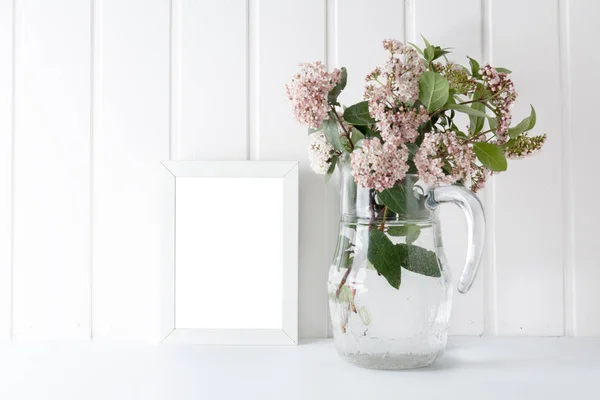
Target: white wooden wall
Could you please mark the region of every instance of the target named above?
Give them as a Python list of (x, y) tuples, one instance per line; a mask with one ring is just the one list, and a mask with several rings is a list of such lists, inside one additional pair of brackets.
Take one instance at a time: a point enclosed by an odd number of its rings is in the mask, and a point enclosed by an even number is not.
[[(525, 117), (530, 102), (537, 107), (539, 130), (549, 133), (548, 145), (537, 158), (510, 164), (509, 171), (494, 178), (483, 195), (488, 217), (488, 246), (481, 274), (469, 295), (455, 297), (452, 327), (453, 334), (600, 336), (600, 218), (596, 202), (598, 181), (595, 165), (600, 132), (595, 125), (600, 62), (596, 41), (599, 36), (600, 2), (587, 0), (9, 0), (0, 0), (0, 340), (156, 340), (158, 327), (159, 239), (159, 161), (164, 159), (301, 160), (300, 293), (299, 324), (301, 337), (321, 337), (329, 334), (325, 279), (336, 236), (337, 191), (310, 172), (306, 160), (307, 132), (293, 121), (283, 87), (301, 61), (325, 60), (330, 66), (347, 66), (351, 80), (342, 100), (348, 103), (360, 101), (364, 74), (384, 58), (379, 42), (386, 37), (418, 41), (420, 32), (437, 45), (454, 47), (454, 57), (464, 61), (467, 55), (513, 69), (520, 100), (514, 119)], [(445, 241), (455, 277), (459, 274), (465, 253), (466, 229), (459, 210), (443, 209)]]

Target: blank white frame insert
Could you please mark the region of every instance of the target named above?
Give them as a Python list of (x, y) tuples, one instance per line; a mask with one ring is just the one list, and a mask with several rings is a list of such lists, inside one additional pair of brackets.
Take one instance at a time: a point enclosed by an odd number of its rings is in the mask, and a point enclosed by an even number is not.
[(240, 161), (164, 161), (162, 174), (164, 212), (161, 231), (163, 235), (161, 290), (162, 294), (161, 336), (166, 343), (217, 344), (296, 344), (298, 335), (298, 162)]

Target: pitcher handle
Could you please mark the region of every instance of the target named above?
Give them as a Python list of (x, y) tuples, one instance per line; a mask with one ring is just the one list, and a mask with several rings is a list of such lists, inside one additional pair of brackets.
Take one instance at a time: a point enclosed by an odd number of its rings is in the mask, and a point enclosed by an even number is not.
[(452, 203), (458, 205), (464, 213), (467, 221), (468, 233), (468, 244), (466, 262), (461, 276), (458, 283), (458, 291), (464, 294), (468, 292), (472, 285), (475, 279), (482, 256), (485, 242), (485, 217), (482, 205), (478, 197), (471, 191), (462, 186), (453, 185), (455, 186), (443, 186), (430, 190), (427, 200), (428, 208), (435, 209), (442, 203)]

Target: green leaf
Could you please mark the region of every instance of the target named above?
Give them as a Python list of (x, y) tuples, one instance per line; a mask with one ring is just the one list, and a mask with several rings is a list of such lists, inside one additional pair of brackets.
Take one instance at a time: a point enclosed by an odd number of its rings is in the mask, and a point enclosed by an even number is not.
[(424, 56), (423, 50), (416, 45), (416, 44), (409, 42), (408, 42), (420, 55)]
[(407, 225), (394, 226), (390, 226), (387, 231), (388, 235), (393, 236), (406, 236), (406, 243), (411, 244), (415, 242), (418, 238), (422, 229), (418, 225), (412, 224), (405, 224)]
[(321, 127), (314, 129), (316, 128), (310, 128), (309, 126), (308, 131), (308, 135), (312, 134), (321, 130), (322, 129), (322, 125)]
[(531, 110), (529, 120), (529, 125), (527, 129), (528, 131), (534, 128), (537, 121), (536, 122), (537, 118), (536, 113), (534, 107), (531, 105), (530, 104)]
[(338, 271), (342, 268), (350, 268), (354, 260), (354, 251), (352, 248), (353, 244), (349, 238), (345, 235), (341, 235), (338, 242), (338, 247), (335, 253), (340, 255), (335, 259), (335, 265)]
[(434, 60), (435, 55), (435, 51), (434, 47), (430, 46), (429, 46), (424, 49), (424, 57), (428, 63), (429, 63)]
[(471, 71), (469, 69), (462, 65), (459, 65), (459, 66), (465, 74), (469, 74)]
[(498, 123), (496, 118), (489, 118), (488, 121), (489, 126), (492, 131), (496, 131)]
[(420, 139), (421, 140), (417, 139), (417, 143), (421, 143), (419, 142), (423, 140), (423, 135), (428, 132), (431, 132), (434, 126), (434, 123), (437, 122), (437, 115), (435, 115), (435, 116), (428, 120), (424, 123), (419, 126), (417, 130), (421, 134)]
[(406, 143), (406, 147), (408, 148), (409, 154), (409, 158), (411, 158), (415, 156), (419, 149), (419, 145), (418, 145), (415, 143)]
[(509, 139), (506, 143), (502, 145), (502, 148), (505, 150), (509, 149), (515, 145), (517, 141), (516, 139)]
[(507, 168), (507, 161), (503, 150), (501, 147), (490, 143), (480, 142), (474, 144), (473, 147), (474, 152), (477, 157), (482, 164), (491, 170), (496, 172), (505, 171)]
[(340, 289), (338, 294), (336, 296), (336, 291), (333, 291), (333, 293), (330, 293), (329, 296), (330, 299), (339, 303), (346, 304), (351, 303), (352, 299), (352, 293), (350, 289), (349, 289), (347, 285), (343, 285)]
[(512, 73), (512, 71), (506, 68), (498, 67), (496, 68), (495, 68), (497, 72), (501, 73), (510, 74)]
[(337, 123), (334, 115), (330, 111), (329, 118), (323, 122), (322, 128), (325, 135), (329, 143), (337, 150), (341, 152), (346, 152), (343, 143), (341, 142)]
[(435, 252), (427, 250), (421, 247), (408, 244), (397, 244), (396, 247), (401, 261), (402, 267), (412, 272), (431, 277), (440, 277), (441, 275), (438, 259)]
[[(482, 116), (469, 115), (469, 122), (470, 120), (469, 129), (469, 133), (472, 135), (481, 132), (484, 126), (485, 118), (481, 117)], [(474, 110), (481, 112), (485, 114), (485, 104), (478, 102), (474, 102), (476, 103), (472, 103), (471, 108)]]
[(394, 187), (387, 189), (383, 191), (378, 194), (379, 200), (392, 211), (398, 214), (406, 214), (407, 204), (406, 192), (404, 186), (394, 186)]
[(520, 134), (526, 131), (532, 130), (536, 123), (536, 114), (535, 110), (533, 106), (531, 106), (531, 111), (529, 116), (525, 118), (515, 127), (509, 128), (508, 133), (510, 138), (516, 138)]
[(354, 127), (353, 127), (351, 131), (351, 139), (354, 144), (355, 144), (359, 141), (365, 138), (365, 135), (358, 129)]
[(435, 60), (442, 56), (450, 53), (449, 49), (442, 49), (441, 47), (437, 46), (435, 46), (434, 49), (434, 55), (433, 60)]
[(325, 176), (325, 180), (328, 184), (335, 170), (339, 157), (335, 156), (331, 158), (331, 164)]
[(338, 246), (335, 251), (335, 253), (340, 255), (335, 259), (335, 263), (339, 271), (339, 267), (344, 267), (347, 258), (351, 248), (352, 244), (349, 238), (344, 235), (340, 235), (337, 245)]
[(423, 218), (430, 213), (425, 206), (425, 197), (420, 195), (415, 195), (414, 186), (414, 182), (411, 182), (407, 181), (397, 184), (393, 187), (385, 190), (377, 194), (378, 202), (388, 207), (393, 212), (397, 214), (402, 219), (407, 220)]
[(401, 225), (399, 226), (390, 226), (387, 231), (387, 233), (391, 236), (406, 236), (407, 232), (407, 226), (405, 225)]
[(362, 322), (365, 326), (369, 326), (372, 321), (372, 318), (368, 307), (364, 306), (363, 306), (358, 309), (358, 314)]
[[(354, 127), (352, 127), (351, 129), (350, 127), (350, 132), (351, 140), (354, 146), (356, 146), (357, 142), (360, 140), (364, 139), (364, 135)], [(351, 153), (353, 150), (353, 148), (347, 138), (347, 137), (344, 136), (339, 138), (344, 147), (346, 151), (346, 152)]]
[[(490, 116), (486, 115), (486, 113), (482, 111), (463, 104), (447, 104), (446, 107), (447, 108), (451, 110), (455, 110), (463, 113), (477, 117), (486, 118), (490, 118)], [(475, 104), (479, 104), (484, 105), (481, 103), (472, 103)]]
[(435, 72), (429, 71), (425, 71), (419, 79), (419, 99), (430, 112), (439, 109), (445, 105), (449, 96), (449, 84), (446, 78)]
[(481, 76), (479, 72), (480, 68), (480, 66), (479, 62), (474, 59), (470, 57), (466, 57), (470, 60), (469, 61), (471, 68), (471, 72), (472, 76), (477, 78)]
[(347, 108), (344, 112), (343, 117), (345, 121), (351, 124), (356, 126), (365, 125), (370, 125), (376, 122), (369, 113), (369, 109), (367, 100), (353, 105)]
[(414, 163), (414, 157), (419, 149), (419, 146), (415, 143), (406, 143), (409, 153), (408, 162), (409, 168), (407, 172), (407, 173), (412, 174), (416, 174), (419, 172), (418, 171), (415, 164)]
[(336, 85), (328, 94), (328, 102), (331, 104), (338, 105), (337, 99), (340, 94), (345, 87), (346, 87), (347, 81), (347, 71), (345, 67), (341, 67), (341, 80)]
[(421, 228), (415, 225), (411, 225), (408, 229), (408, 231), (406, 235), (406, 243), (408, 244), (412, 244), (417, 241), (418, 238), (421, 233)]
[(373, 265), (379, 274), (385, 278), (392, 287), (399, 289), (401, 282), (401, 264), (398, 256), (399, 254), (396, 247), (385, 234), (377, 229), (371, 229), (369, 237), (370, 239), (367, 254), (367, 258)]
[(419, 226), (412, 224), (407, 226), (406, 244), (411, 244), (415, 242), (418, 238), (420, 236), (421, 230)]
[(446, 104), (456, 104), (457, 97), (455, 96), (456, 94), (456, 89), (450, 88), (449, 91), (449, 96)]
[(356, 125), (353, 127), (364, 135), (364, 137), (369, 138), (373, 137), (373, 133), (371, 129), (368, 125), (360, 125), (356, 126)]
[(425, 36), (421, 34), (421, 36), (424, 42), (427, 47), (431, 47), (431, 45), (429, 41), (424, 37)]

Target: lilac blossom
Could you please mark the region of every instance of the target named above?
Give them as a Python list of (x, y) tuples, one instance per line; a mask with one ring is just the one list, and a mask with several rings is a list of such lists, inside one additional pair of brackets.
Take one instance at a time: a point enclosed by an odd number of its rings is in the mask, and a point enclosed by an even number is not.
[(429, 119), (427, 112), (423, 107), (416, 109), (409, 106), (417, 100), (419, 92), (419, 78), (425, 69), (424, 62), (413, 48), (395, 40), (384, 40), (383, 46), (389, 53), (389, 57), (383, 68), (376, 68), (366, 76), (367, 83), (364, 96), (369, 104), (369, 113), (377, 121), (376, 126), (384, 140), (398, 146), (408, 142), (413, 142), (418, 136), (417, 128)]
[(286, 93), (292, 105), (293, 110), (293, 114), (298, 123), (302, 124), (314, 129), (318, 129), (327, 117), (330, 109), (327, 98), (328, 94), (341, 79), (341, 71), (337, 69), (329, 73), (323, 63), (318, 62), (300, 64), (301, 69), (286, 86)]
[[(454, 132), (450, 131), (443, 132), (432, 132), (426, 133), (419, 149), (415, 155), (414, 161), (420, 177), (426, 184), (434, 186), (445, 184), (450, 184), (460, 181), (464, 181), (471, 174), (474, 156), (472, 151), (468, 144), (460, 141)], [(447, 170), (443, 171), (446, 165)]]
[(408, 168), (407, 162), (409, 153), (405, 145), (399, 148), (388, 142), (382, 143), (379, 138), (365, 139), (362, 147), (354, 150), (351, 155), (351, 162), (354, 178), (359, 186), (380, 191), (393, 187), (395, 183), (404, 179)]
[(517, 93), (511, 80), (506, 73), (501, 73), (488, 64), (479, 71), (482, 76), (484, 87), (490, 91), (493, 97), (490, 102), (496, 109), (498, 124), (496, 131), (497, 139), (497, 144), (503, 144), (508, 141), (508, 137), (507, 133), (510, 125), (512, 117), (511, 108), (517, 97)]
[(486, 167), (480, 166), (472, 173), (471, 180), (471, 190), (476, 193), (483, 189), (488, 178), (492, 172)]
[(326, 174), (331, 166), (331, 160), (335, 151), (333, 147), (329, 144), (325, 135), (321, 130), (310, 135), (308, 150), (308, 157), (310, 162), (310, 166), (315, 173), (322, 175)]

